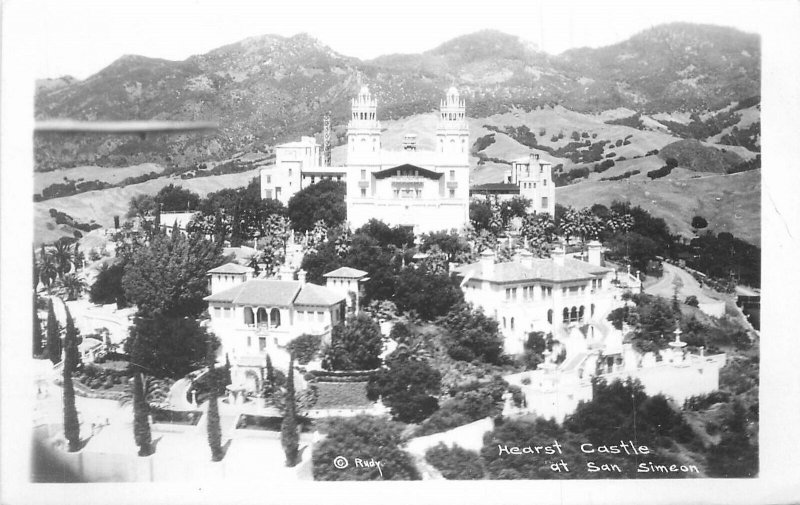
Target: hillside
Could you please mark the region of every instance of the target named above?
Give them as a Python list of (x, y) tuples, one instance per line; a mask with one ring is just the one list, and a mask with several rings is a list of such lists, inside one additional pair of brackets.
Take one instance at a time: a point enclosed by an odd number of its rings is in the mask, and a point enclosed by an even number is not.
[(615, 200), (629, 201), (634, 205), (640, 205), (654, 216), (664, 218), (672, 232), (688, 238), (694, 236), (690, 224), (691, 218), (697, 214), (706, 218), (709, 224), (708, 229), (717, 232), (727, 231), (737, 237), (756, 245), (760, 245), (761, 189), (761, 174), (759, 170), (729, 175), (705, 173), (701, 174), (683, 169), (676, 169), (670, 176), (652, 181), (641, 176), (619, 181), (606, 181), (590, 180), (556, 189), (556, 200), (560, 205), (582, 207), (598, 203), (608, 205)]
[(323, 113), (331, 110), (334, 127), (346, 124), (349, 101), (357, 90), (359, 73), (380, 100), (379, 119), (401, 119), (435, 109), (444, 89), (455, 83), (463, 92), (472, 117), (483, 118), (516, 110), (531, 111), (538, 107), (559, 105), (568, 110), (592, 114), (621, 107), (647, 113), (687, 110), (711, 111), (760, 94), (760, 50), (758, 37), (728, 28), (674, 24), (649, 29), (622, 43), (604, 48), (572, 50), (555, 57), (539, 52), (530, 42), (495, 31), (483, 31), (459, 37), (421, 54), (389, 55), (366, 61), (341, 55), (307, 35), (254, 37), (179, 62), (130, 55), (121, 57), (106, 68), (81, 82), (66, 78), (38, 85), (35, 104), (37, 118), (216, 120), (222, 129), (211, 136), (176, 135), (147, 138), (82, 136), (36, 136), (35, 153), (37, 171), (84, 165), (121, 166), (151, 162), (169, 166), (183, 166), (228, 158), (241, 151), (264, 151), (269, 145), (321, 130)]

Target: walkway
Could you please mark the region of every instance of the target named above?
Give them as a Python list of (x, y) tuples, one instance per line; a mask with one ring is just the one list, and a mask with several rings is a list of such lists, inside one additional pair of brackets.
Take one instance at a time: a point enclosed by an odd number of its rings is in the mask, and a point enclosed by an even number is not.
[(663, 276), (654, 284), (649, 287), (645, 288), (645, 292), (649, 294), (671, 299), (674, 294), (674, 282), (676, 278), (682, 283), (678, 291), (678, 297), (681, 302), (690, 296), (696, 296), (699, 303), (712, 303), (720, 301), (710, 297), (706, 294), (695, 279), (689, 272), (671, 264), (663, 262)]

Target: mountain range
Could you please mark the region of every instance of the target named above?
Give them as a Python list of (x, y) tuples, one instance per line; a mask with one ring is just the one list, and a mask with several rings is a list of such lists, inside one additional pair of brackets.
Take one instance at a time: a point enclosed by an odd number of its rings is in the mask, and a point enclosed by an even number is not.
[(718, 26), (675, 23), (650, 28), (620, 43), (596, 49), (576, 48), (555, 56), (537, 51), (534, 45), (517, 37), (491, 30), (461, 36), (420, 54), (391, 54), (366, 61), (342, 55), (307, 34), (285, 37), (270, 35), (251, 38), (176, 62), (127, 54), (83, 81), (65, 77), (37, 82), (35, 109), (36, 118), (67, 118), (85, 120), (167, 119), (172, 120), (215, 120), (222, 126), (216, 134), (204, 136), (181, 135), (140, 138), (117, 136), (38, 136), (35, 140), (36, 170), (44, 171), (81, 165), (125, 166), (152, 161), (167, 166), (187, 166), (211, 160), (223, 160), (242, 152), (267, 152), (273, 144), (321, 131), (323, 115), (330, 110), (335, 130), (340, 136), (348, 118), (350, 101), (362, 83), (368, 84), (379, 101), (379, 119), (399, 119), (435, 110), (446, 88), (455, 84), (466, 99), (470, 118), (487, 118), (496, 114), (555, 106), (590, 115), (621, 108), (642, 114), (709, 113), (760, 95), (760, 38), (756, 35)]

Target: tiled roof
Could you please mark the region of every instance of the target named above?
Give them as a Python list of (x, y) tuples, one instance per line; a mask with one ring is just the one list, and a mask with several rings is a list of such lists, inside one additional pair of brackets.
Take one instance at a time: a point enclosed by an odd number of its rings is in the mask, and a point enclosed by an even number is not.
[(324, 274), (323, 277), (350, 278), (359, 278), (364, 276), (368, 274), (368, 272), (348, 267), (341, 267), (335, 270)]
[(518, 185), (514, 184), (506, 183), (484, 183), (486, 184), (477, 185), (470, 187), (470, 191), (501, 191), (511, 193), (519, 193), (520, 190)]
[(267, 279), (254, 279), (211, 295), (203, 299), (209, 302), (224, 302), (247, 305), (291, 306), (299, 291), (302, 284), (298, 281), (286, 281)]
[(314, 406), (315, 409), (327, 409), (358, 408), (370, 406), (373, 403), (367, 398), (366, 391), (367, 382), (317, 382), (317, 400)]
[(221, 266), (208, 271), (209, 274), (215, 273), (222, 274), (240, 274), (253, 272), (252, 268), (244, 266), (230, 262), (232, 263), (227, 263)]
[(515, 261), (494, 264), (490, 272), (484, 272), (481, 262), (464, 265), (456, 269), (457, 272), (472, 279), (486, 280), (491, 282), (506, 283), (522, 281), (538, 280), (556, 282), (590, 279), (597, 275), (611, 271), (611, 269), (590, 264), (582, 261), (566, 258), (563, 266), (557, 265), (554, 260), (534, 258), (531, 267)]
[(314, 284), (307, 284), (304, 285), (294, 301), (295, 305), (304, 305), (329, 306), (344, 300), (344, 296), (325, 287)]
[(203, 299), (209, 302), (223, 302), (241, 305), (257, 305), (280, 306), (304, 305), (329, 306), (344, 300), (343, 296), (325, 287), (308, 283), (303, 285), (300, 281), (285, 281), (273, 279), (253, 279), (233, 287), (208, 296)]

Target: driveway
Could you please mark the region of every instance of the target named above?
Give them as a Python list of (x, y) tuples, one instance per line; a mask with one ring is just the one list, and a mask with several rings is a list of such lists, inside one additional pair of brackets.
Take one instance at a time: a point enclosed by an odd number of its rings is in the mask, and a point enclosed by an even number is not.
[(674, 265), (664, 262), (663, 265), (663, 276), (654, 284), (644, 289), (645, 293), (671, 299), (674, 293), (674, 283), (675, 279), (679, 279), (682, 284), (679, 288), (678, 295), (678, 300), (683, 301), (689, 296), (696, 296), (699, 303), (711, 303), (720, 301), (712, 298), (705, 294), (699, 284), (690, 273)]

